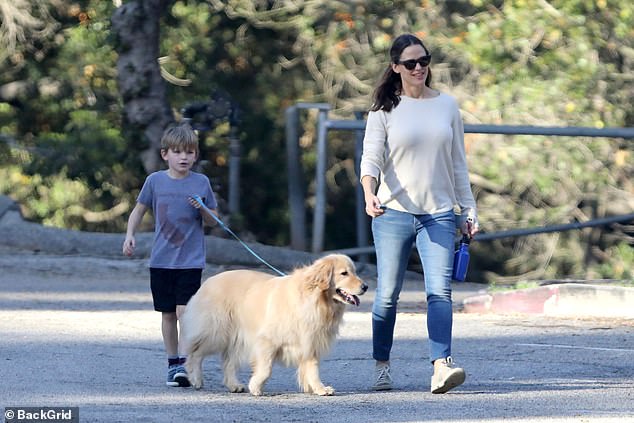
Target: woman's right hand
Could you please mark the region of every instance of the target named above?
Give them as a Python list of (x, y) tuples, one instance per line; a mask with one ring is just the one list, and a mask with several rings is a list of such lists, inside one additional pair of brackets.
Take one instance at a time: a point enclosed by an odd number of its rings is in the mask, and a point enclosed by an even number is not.
[(374, 195), (370, 195), (365, 198), (366, 207), (365, 205), (365, 211), (369, 216), (374, 218), (379, 216), (385, 213), (384, 209), (380, 208), (381, 204), (380, 200)]

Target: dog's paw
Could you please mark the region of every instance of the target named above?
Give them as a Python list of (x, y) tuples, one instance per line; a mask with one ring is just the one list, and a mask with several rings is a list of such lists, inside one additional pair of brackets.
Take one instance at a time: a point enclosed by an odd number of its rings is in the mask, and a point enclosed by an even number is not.
[(262, 388), (261, 386), (257, 386), (254, 384), (249, 383), (249, 392), (254, 396), (261, 396), (263, 392), (262, 393)]
[(192, 387), (197, 390), (201, 389), (203, 385), (203, 383), (202, 379), (194, 377), (193, 378), (190, 374), (189, 380)]
[(324, 386), (323, 389), (319, 389), (315, 390), (315, 392), (317, 395), (324, 396), (333, 396), (335, 393), (335, 389), (330, 386)]
[(244, 385), (240, 384), (238, 384), (234, 385), (228, 386), (229, 391), (232, 393), (241, 393), (245, 392), (246, 389)]

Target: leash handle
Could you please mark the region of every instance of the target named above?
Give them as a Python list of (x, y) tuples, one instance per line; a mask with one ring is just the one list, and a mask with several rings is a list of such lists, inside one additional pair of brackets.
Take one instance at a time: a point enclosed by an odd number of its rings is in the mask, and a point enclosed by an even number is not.
[(282, 272), (270, 264), (261, 257), (254, 251), (234, 233), (231, 229), (226, 226), (222, 220), (215, 215), (204, 203), (199, 195), (194, 194), (189, 196), (198, 203), (215, 221), (227, 232), (231, 235), (251, 254), (261, 262), (277, 273), (281, 276), (286, 276), (286, 274)]

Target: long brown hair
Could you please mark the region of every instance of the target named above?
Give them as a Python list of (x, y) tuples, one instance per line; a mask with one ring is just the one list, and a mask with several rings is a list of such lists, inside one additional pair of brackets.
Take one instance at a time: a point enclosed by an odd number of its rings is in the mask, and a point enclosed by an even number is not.
[[(427, 54), (430, 53), (419, 38), (411, 34), (402, 34), (395, 39), (390, 49), (390, 62), (373, 94), (373, 103), (370, 109), (372, 111), (382, 110), (389, 112), (400, 103), (400, 95), (402, 88), (402, 83), (400, 75), (392, 70), (392, 63), (398, 63), (401, 55), (404, 49), (412, 45), (418, 45), (422, 46)], [(425, 82), (426, 86), (431, 87), (431, 78), (432, 80), (431, 68), (429, 68)]]

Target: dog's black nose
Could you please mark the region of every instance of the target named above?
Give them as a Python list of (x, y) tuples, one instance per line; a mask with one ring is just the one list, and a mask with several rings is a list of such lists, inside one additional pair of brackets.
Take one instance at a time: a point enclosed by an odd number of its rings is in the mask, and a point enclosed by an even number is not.
[(364, 283), (361, 288), (364, 294), (368, 289), (368, 285)]

